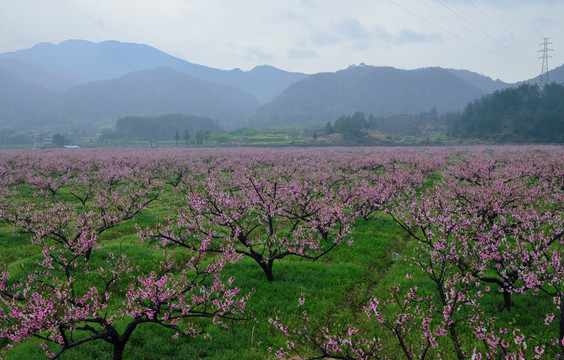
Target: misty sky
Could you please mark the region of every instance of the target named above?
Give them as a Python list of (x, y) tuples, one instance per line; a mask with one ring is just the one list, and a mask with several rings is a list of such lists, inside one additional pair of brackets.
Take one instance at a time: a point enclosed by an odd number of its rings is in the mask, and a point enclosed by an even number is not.
[(260, 64), (269, 64), (285, 70), (312, 73), (337, 70), (361, 63), (378, 66), (392, 66), (405, 69), (434, 66), (471, 70), (509, 83), (530, 78), (540, 74), (542, 62), (538, 59), (541, 39), (549, 36), (554, 51), (550, 52), (549, 67), (553, 68), (564, 64), (564, 0), (272, 0), (0, 0), (0, 53), (30, 47), (40, 42), (58, 43), (68, 39), (80, 39), (98, 42), (110, 40), (148, 44), (170, 54), (194, 63), (224, 69), (240, 68), (247, 71)]

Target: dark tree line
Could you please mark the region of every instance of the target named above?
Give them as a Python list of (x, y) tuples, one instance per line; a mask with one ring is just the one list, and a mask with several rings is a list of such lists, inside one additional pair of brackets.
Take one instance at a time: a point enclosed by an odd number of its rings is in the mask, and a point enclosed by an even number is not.
[(448, 129), (450, 136), (462, 138), (472, 138), (498, 142), (564, 142), (564, 86), (557, 83), (551, 83), (541, 88), (537, 85), (524, 84), (518, 87), (500, 90), (469, 103), (460, 115), (455, 117), (451, 122)]
[(376, 129), (378, 126), (375, 116), (371, 115), (367, 118), (363, 112), (356, 112), (351, 116), (341, 116), (332, 124), (328, 122), (324, 130), (327, 134), (338, 133), (342, 134), (347, 137), (357, 137), (366, 135), (368, 129)]
[(52, 138), (53, 144), (54, 144), (58, 147), (62, 147), (70, 141), (63, 135), (59, 133), (56, 134), (54, 134)]
[(211, 133), (215, 133), (220, 131), (220, 126), (216, 121), (208, 117), (179, 114), (169, 114), (156, 117), (149, 117), (129, 116), (117, 119), (115, 131), (107, 131), (103, 134), (103, 138), (114, 139), (126, 138), (142, 140), (176, 140), (177, 144), (182, 139), (185, 143), (189, 143), (194, 139), (197, 141)]

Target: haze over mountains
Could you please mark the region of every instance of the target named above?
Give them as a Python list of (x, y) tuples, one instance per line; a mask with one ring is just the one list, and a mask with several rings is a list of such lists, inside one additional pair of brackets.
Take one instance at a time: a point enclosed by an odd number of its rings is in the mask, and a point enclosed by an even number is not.
[(63, 74), (67, 81), (75, 81), (74, 85), (94, 81), (106, 80), (119, 77), (131, 72), (159, 67), (168, 67), (177, 71), (199, 78), (244, 89), (252, 94), (262, 103), (271, 99), (290, 84), (307, 76), (305, 74), (285, 72), (268, 66), (260, 66), (246, 72), (239, 69), (227, 70), (222, 70), (195, 64), (179, 59), (147, 45), (109, 41), (97, 43), (81, 40), (68, 40), (56, 45), (49, 43), (41, 43), (29, 49), (24, 49), (9, 53), (0, 53), (0, 59), (18, 59), (36, 67), (44, 69), (51, 73)]
[[(31, 48), (0, 54), (0, 125), (18, 128), (61, 127), (70, 126), (88, 129), (114, 123), (116, 119), (125, 116), (154, 116), (171, 113), (207, 116), (217, 120), (226, 128), (248, 125), (260, 127), (271, 126), (301, 125), (314, 122), (321, 123), (334, 120), (340, 116), (360, 111), (378, 116), (420, 112), (435, 108), (440, 112), (460, 110), (469, 102), (485, 94), (513, 85), (465, 70), (430, 68), (411, 70), (401, 70), (390, 67), (354, 66), (336, 72), (311, 75), (283, 71), (266, 65), (256, 67), (250, 71), (217, 69), (195, 64), (179, 59), (146, 45), (107, 41), (98, 44), (80, 40), (69, 40), (59, 44), (41, 43)], [(564, 82), (564, 66), (550, 71), (551, 81)]]

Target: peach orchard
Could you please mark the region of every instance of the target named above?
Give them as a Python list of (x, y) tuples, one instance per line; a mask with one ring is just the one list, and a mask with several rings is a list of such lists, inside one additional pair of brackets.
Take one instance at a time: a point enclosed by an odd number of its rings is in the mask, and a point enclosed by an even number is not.
[[(0, 344), (7, 359), (15, 344), (37, 337), (47, 358), (56, 359), (68, 350), (96, 340), (111, 344), (114, 360), (127, 356), (126, 346), (135, 330), (148, 322), (162, 327), (173, 338), (207, 336), (207, 327), (228, 327), (250, 319), (246, 305), (262, 288), (244, 292), (234, 284), (237, 276), (226, 276), (223, 269), (247, 258), (259, 267), (267, 283), (277, 281), (277, 264), (295, 256), (314, 262), (339, 247), (354, 247), (355, 222), (385, 217), (393, 220), (410, 241), (402, 255), (403, 277), (384, 294), (364, 293), (363, 315), (354, 323), (311, 326), (307, 299), (314, 290), (304, 289), (302, 297), (294, 299), (302, 323), (286, 324), (285, 314), (272, 313), (265, 321), (287, 340), (284, 345), (270, 348), (271, 355), (281, 358), (342, 359), (431, 358), (486, 359), (564, 358), (564, 148), (555, 147), (468, 148), (159, 149), (111, 149), (51, 151), (7, 151), (0, 154), (0, 218), (17, 236), (26, 236), (35, 251), (29, 262), (13, 259), (2, 265), (0, 280)], [(105, 239), (109, 229), (136, 222), (138, 245), (159, 249), (149, 262), (110, 247)], [(501, 321), (500, 313), (526, 311), (515, 304), (529, 296), (548, 300), (532, 324)], [(137, 224), (136, 217), (157, 204), (164, 209), (153, 224)], [(485, 306), (493, 301), (498, 307)]]

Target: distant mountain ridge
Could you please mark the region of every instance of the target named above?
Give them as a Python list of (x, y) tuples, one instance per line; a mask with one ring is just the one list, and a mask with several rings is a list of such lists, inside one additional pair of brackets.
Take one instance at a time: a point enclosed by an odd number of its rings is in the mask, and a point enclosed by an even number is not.
[(126, 116), (155, 116), (168, 113), (178, 113), (199, 116), (206, 116), (216, 119), (221, 119), (224, 125), (235, 123), (246, 117), (260, 105), (252, 95), (245, 91), (231, 86), (202, 80), (166, 67), (140, 70), (109, 80), (93, 82), (75, 87), (65, 93), (59, 98), (58, 107), (58, 112), (64, 112), (68, 117), (92, 120), (99, 119), (114, 119)]
[(6, 70), (0, 68), (0, 125), (22, 128), (33, 128), (49, 126), (91, 128), (91, 124), (106, 125), (123, 116), (154, 116), (172, 113), (178, 113), (209, 117), (218, 121), (228, 128), (234, 124), (238, 124), (261, 104), (250, 93), (237, 88), (196, 78), (169, 68), (162, 67), (153, 69), (140, 70), (110, 80), (96, 81), (76, 86), (65, 92), (58, 94), (45, 88), (22, 81)]
[[(216, 69), (183, 61), (147, 45), (107, 41), (96, 43), (80, 40), (68, 40), (59, 44), (41, 43), (31, 48), (0, 54), (0, 127), (7, 126), (23, 129), (43, 127), (78, 128), (93, 128), (114, 123), (119, 118), (125, 116), (156, 116), (173, 113), (210, 117), (219, 121), (225, 129), (246, 125), (258, 127), (300, 125), (333, 121), (342, 115), (350, 115), (358, 111), (377, 116), (383, 116), (425, 112), (435, 108), (440, 112), (462, 110), (468, 102), (488, 93), (518, 84), (510, 84), (465, 70), (434, 68), (403, 70), (390, 67), (354, 66), (332, 73), (307, 74), (288, 72), (266, 65), (258, 66), (249, 71)], [(564, 65), (550, 71), (550, 80), (564, 83)], [(538, 83), (538, 77), (523, 82)]]
[(18, 78), (26, 82), (57, 92), (63, 92), (71, 88), (84, 82), (84, 81), (65, 73), (49, 71), (39, 67), (30, 64), (18, 59), (12, 58), (0, 58), (0, 67), (10, 72)]
[(227, 70), (221, 70), (191, 63), (167, 54), (150, 46), (142, 44), (127, 43), (111, 40), (98, 43), (81, 40), (68, 40), (56, 45), (49, 43), (40, 43), (31, 48), (0, 54), (0, 59), (16, 59), (50, 72), (64, 74), (83, 83), (93, 81), (106, 80), (122, 76), (131, 72), (158, 67), (169, 67), (197, 78), (233, 86), (251, 92), (262, 104), (273, 98), (293, 82), (305, 78), (307, 74), (288, 72), (267, 66), (261, 66), (248, 71), (243, 71), (239, 69)]
[(498, 79), (494, 80), (489, 77), (472, 72), (467, 70), (455, 69), (446, 69), (453, 74), (459, 77), (468, 83), (480, 89), (486, 93), (491, 93), (498, 90), (511, 86), (511, 84), (502, 81)]

